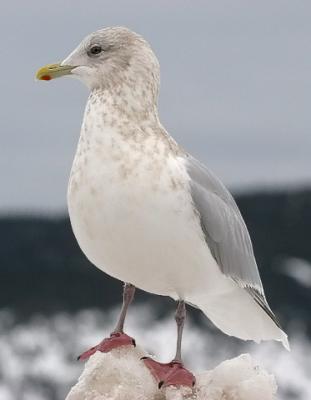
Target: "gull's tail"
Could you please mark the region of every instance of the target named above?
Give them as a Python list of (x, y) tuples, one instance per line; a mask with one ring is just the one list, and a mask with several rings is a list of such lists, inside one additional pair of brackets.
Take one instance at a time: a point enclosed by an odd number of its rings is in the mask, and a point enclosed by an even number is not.
[(231, 290), (215, 295), (191, 295), (187, 297), (187, 301), (191, 304), (201, 309), (208, 318), (221, 330), (229, 336), (233, 336), (245, 340), (252, 340), (258, 343), (262, 341), (271, 340), (280, 341), (288, 351), (290, 348), (286, 334), (276, 323), (252, 297), (248, 292), (234, 284), (233, 283)]

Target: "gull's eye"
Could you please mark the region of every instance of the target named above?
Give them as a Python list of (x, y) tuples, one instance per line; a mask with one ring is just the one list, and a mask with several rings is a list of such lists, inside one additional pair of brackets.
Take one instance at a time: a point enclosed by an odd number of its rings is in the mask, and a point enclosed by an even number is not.
[(96, 45), (92, 45), (88, 51), (88, 55), (91, 56), (95, 56), (101, 53), (102, 51), (102, 47), (100, 45), (94, 44)]

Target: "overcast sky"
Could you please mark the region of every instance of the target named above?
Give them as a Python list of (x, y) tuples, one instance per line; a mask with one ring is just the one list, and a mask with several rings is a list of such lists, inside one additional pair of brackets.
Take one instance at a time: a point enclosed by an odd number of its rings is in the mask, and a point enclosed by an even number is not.
[(0, 212), (27, 211), (47, 212), (65, 210), (67, 181), (79, 133), (87, 92), (80, 82), (69, 79), (61, 79), (50, 82), (34, 82), (34, 74), (37, 68), (45, 64), (61, 60), (75, 47), (86, 34), (105, 26), (124, 25), (140, 33), (150, 42), (160, 61), (161, 75), (160, 116), (168, 131), (188, 150), (208, 165), (230, 188), (248, 190), (257, 187), (308, 184), (311, 180), (311, 0), (305, 0), (221, 0), (189, 1), (175, 0), (73, 1), (55, 0), (51, 2), (10, 0), (0, 3), (1, 74), (0, 141)]

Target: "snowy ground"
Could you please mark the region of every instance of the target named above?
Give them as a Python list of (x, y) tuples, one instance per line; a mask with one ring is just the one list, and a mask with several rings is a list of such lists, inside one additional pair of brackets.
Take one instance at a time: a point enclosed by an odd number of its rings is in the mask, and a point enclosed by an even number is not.
[(213, 370), (197, 374), (194, 387), (164, 385), (159, 389), (157, 380), (152, 375), (140, 357), (147, 355), (139, 346), (135, 348), (127, 346), (113, 350), (107, 354), (98, 352), (87, 361), (84, 370), (77, 383), (70, 391), (65, 400), (181, 400), (185, 399), (192, 400), (276, 400), (277, 387), (274, 376), (263, 369), (247, 354), (223, 362)]
[[(111, 329), (115, 316), (115, 309), (105, 314), (94, 310), (85, 310), (74, 315), (62, 313), (50, 318), (38, 316), (25, 323), (17, 323), (12, 312), (2, 311), (0, 315), (0, 400), (63, 400), (71, 387), (83, 370), (83, 364), (76, 361), (76, 356), (86, 349), (100, 341)], [(303, 335), (301, 327), (294, 328), (289, 332), (292, 352), (288, 353), (278, 343), (265, 343), (261, 345), (244, 344), (221, 335), (215, 335), (206, 329), (199, 328), (188, 319), (184, 337), (184, 356), (186, 365), (195, 372), (213, 368), (222, 361), (247, 352), (262, 366), (276, 377), (279, 388), (278, 400), (309, 400), (311, 396), (311, 344)], [(136, 338), (137, 343), (150, 352), (156, 354), (159, 361), (169, 361), (173, 356), (175, 345), (175, 327), (173, 317), (154, 322), (152, 308), (137, 306), (131, 308), (126, 331)]]

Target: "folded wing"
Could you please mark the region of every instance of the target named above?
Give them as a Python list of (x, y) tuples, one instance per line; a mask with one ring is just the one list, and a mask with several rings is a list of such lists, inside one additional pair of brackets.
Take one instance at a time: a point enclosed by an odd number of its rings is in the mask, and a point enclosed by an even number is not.
[(203, 165), (198, 161), (189, 155), (187, 155), (186, 164), (190, 180), (191, 193), (194, 206), (199, 214), (202, 228), (208, 246), (223, 274), (235, 281), (241, 287), (247, 291), (252, 297), (274, 321), (279, 326), (277, 321), (266, 300), (254, 254), (250, 237), (247, 228), (240, 212), (232, 196), (222, 183)]

